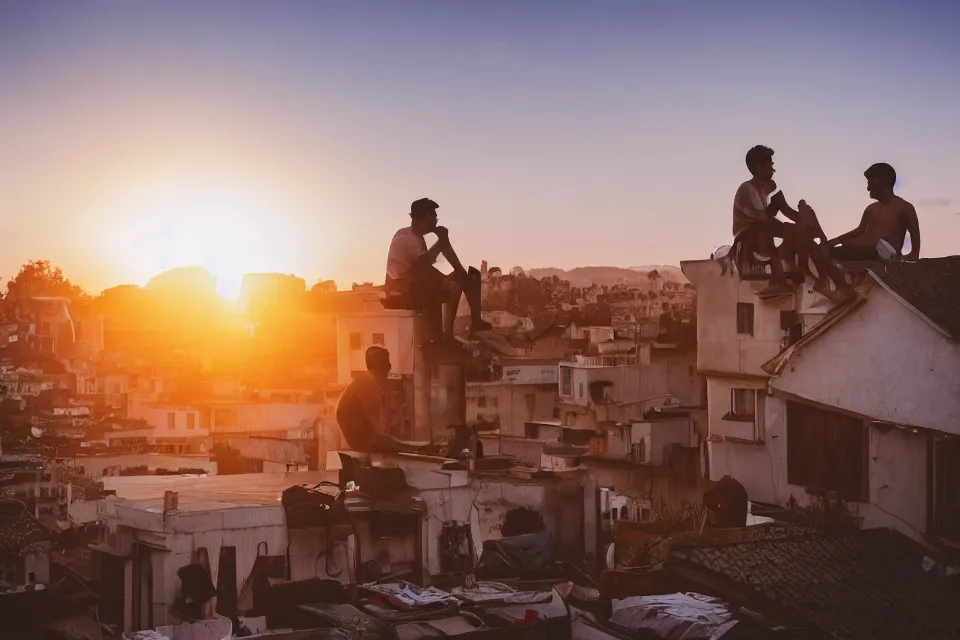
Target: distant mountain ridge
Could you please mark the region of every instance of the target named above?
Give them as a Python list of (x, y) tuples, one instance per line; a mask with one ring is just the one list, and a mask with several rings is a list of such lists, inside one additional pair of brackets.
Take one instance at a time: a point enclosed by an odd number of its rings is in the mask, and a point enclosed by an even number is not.
[(579, 267), (567, 270), (552, 267), (531, 269), (526, 272), (530, 275), (540, 279), (555, 276), (567, 280), (575, 287), (586, 287), (594, 284), (611, 286), (619, 284), (624, 284), (645, 287), (649, 285), (648, 273), (655, 270), (659, 273), (664, 282), (673, 282), (684, 284), (689, 282), (679, 267), (671, 265), (649, 265), (625, 268), (608, 266), (595, 266)]

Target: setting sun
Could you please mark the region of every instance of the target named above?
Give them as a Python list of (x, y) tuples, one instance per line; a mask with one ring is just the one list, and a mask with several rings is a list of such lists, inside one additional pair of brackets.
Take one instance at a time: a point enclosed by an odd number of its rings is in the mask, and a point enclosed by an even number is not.
[(280, 199), (248, 185), (217, 181), (180, 181), (150, 185), (124, 194), (108, 210), (111, 231), (106, 238), (111, 250), (116, 252), (128, 270), (136, 272), (143, 281), (163, 271), (186, 265), (200, 265), (216, 276), (218, 293), (226, 298), (236, 298), (239, 293), (243, 274), (260, 270), (273, 270), (288, 257), (289, 244), (282, 241), (284, 219), (290, 218)]

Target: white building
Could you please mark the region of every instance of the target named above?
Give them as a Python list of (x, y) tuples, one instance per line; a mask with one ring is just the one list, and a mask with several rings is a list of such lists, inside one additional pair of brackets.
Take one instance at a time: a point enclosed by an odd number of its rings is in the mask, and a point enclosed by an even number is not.
[[(232, 585), (221, 579), (226, 565), (240, 608), (251, 604), (244, 601), (244, 584), (248, 584), (260, 556), (268, 556), (284, 567), (278, 579), (301, 580), (317, 577), (352, 584), (370, 581), (368, 564), (386, 550), (393, 571), (411, 570), (423, 585), (430, 584), (430, 576), (444, 571), (441, 540), (446, 524), (468, 525), (476, 559), (484, 541), (499, 538), (506, 511), (521, 507), (542, 511), (545, 524), (553, 534), (555, 556), (573, 562), (583, 557), (585, 524), (583, 490), (577, 478), (563, 478), (547, 481), (507, 476), (440, 470), (436, 460), (403, 460), (406, 487), (400, 492), (409, 498), (410, 509), (401, 509), (396, 493), (389, 498), (389, 518), (379, 520), (371, 514), (380, 509), (375, 497), (352, 508), (354, 498), (347, 494), (347, 508), (352, 514), (352, 526), (291, 526), (279, 498), (284, 489), (296, 484), (314, 485), (321, 480), (336, 481), (336, 473), (320, 472), (193, 477), (140, 477), (108, 478), (104, 485), (118, 494), (96, 502), (70, 505), (75, 519), (95, 517), (106, 524), (108, 532), (103, 542), (91, 547), (102, 556), (103, 566), (119, 561), (122, 571), (112, 571), (112, 582), (103, 587), (123, 595), (122, 627), (126, 632), (178, 622), (175, 606), (182, 587), (177, 571), (189, 563), (205, 566), (221, 598)], [(397, 456), (374, 456), (372, 461), (381, 466), (397, 466)], [(164, 493), (176, 492), (176, 504), (165, 503)], [(398, 531), (399, 515), (407, 516), (408, 527)]]
[(710, 477), (715, 480), (728, 474), (741, 481), (751, 500), (786, 505), (792, 498), (803, 504), (818, 496), (835, 495), (847, 502), (849, 511), (867, 527), (889, 526), (917, 539), (938, 535), (960, 540), (956, 467), (960, 450), (952, 437), (960, 434), (957, 411), (960, 406), (960, 306), (960, 257), (923, 260), (896, 268), (871, 267), (860, 286), (861, 300), (825, 314), (826, 305), (813, 307), (809, 289), (776, 304), (750, 299), (749, 284), (741, 282), (736, 274), (721, 274), (720, 264), (710, 261), (683, 263), (684, 271), (698, 287), (699, 367), (708, 376)]
[(365, 352), (371, 346), (383, 346), (390, 352), (391, 365), (390, 386), (386, 393), (387, 414), (395, 420), (387, 425), (388, 431), (400, 439), (437, 442), (449, 436), (451, 426), (465, 424), (464, 368), (469, 352), (428, 355), (421, 347), (425, 338), (425, 319), (412, 311), (373, 307), (366, 311), (337, 315), (337, 342), (338, 384), (345, 388), (357, 372), (366, 371)]

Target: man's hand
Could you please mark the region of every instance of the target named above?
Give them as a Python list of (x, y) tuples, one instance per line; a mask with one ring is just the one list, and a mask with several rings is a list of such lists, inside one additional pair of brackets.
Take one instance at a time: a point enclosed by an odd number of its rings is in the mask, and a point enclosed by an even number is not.
[(771, 198), (770, 203), (777, 206), (778, 211), (783, 211), (787, 206), (786, 200), (784, 195), (782, 191), (777, 191)]
[(449, 232), (447, 228), (443, 226), (437, 226), (435, 229), (435, 233), (437, 236), (439, 241), (446, 243), (449, 243)]

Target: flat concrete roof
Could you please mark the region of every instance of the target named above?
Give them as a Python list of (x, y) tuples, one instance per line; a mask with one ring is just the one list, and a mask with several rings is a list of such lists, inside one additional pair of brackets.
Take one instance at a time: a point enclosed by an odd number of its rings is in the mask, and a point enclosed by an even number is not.
[(337, 482), (339, 474), (335, 471), (307, 471), (286, 473), (261, 473), (205, 476), (111, 476), (102, 478), (105, 489), (116, 491), (117, 497), (132, 502), (124, 503), (127, 507), (146, 510), (162, 509), (163, 497), (166, 491), (178, 492), (178, 512), (208, 511), (256, 506), (279, 505), (280, 496), (284, 489), (296, 484), (315, 484), (324, 480)]

